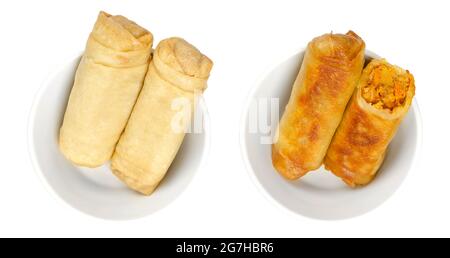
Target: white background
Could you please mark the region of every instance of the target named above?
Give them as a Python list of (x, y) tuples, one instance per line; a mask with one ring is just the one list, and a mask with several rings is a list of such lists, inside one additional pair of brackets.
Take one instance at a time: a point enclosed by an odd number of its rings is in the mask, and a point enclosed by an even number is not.
[[(2, 124), (0, 128), (0, 236), (137, 236), (160, 237), (289, 237), (322, 236), (450, 236), (450, 170), (448, 166), (450, 129), (449, 37), (450, 7), (446, 1), (346, 1), (139, 1), (0, 1), (0, 112)], [(205, 95), (212, 122), (212, 144), (207, 164), (196, 176), (186, 191), (168, 207), (144, 219), (124, 222), (106, 221), (89, 217), (61, 204), (46, 191), (31, 167), (27, 149), (27, 121), (34, 95), (47, 75), (84, 49), (85, 42), (99, 10), (125, 15), (152, 31), (156, 42), (170, 36), (181, 36), (195, 45), (215, 62), (208, 89)], [(368, 49), (409, 70), (415, 75), (418, 101), (421, 109), (424, 127), (421, 161), (410, 173), (405, 182), (396, 194), (379, 208), (363, 216), (343, 221), (318, 221), (290, 214), (274, 206), (263, 197), (250, 180), (241, 158), (239, 142), (240, 119), (248, 92), (262, 72), (281, 56), (294, 52), (314, 37), (331, 31), (344, 33), (350, 28), (365, 39)]]

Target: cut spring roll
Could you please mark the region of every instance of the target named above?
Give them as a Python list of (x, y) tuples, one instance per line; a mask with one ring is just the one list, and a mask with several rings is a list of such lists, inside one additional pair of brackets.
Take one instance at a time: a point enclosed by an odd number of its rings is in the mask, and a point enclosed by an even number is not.
[[(153, 192), (165, 175), (176, 155), (185, 135), (185, 129), (175, 128), (176, 120), (185, 121), (190, 121), (194, 106), (194, 92), (200, 93), (207, 88), (207, 81), (212, 65), (212, 61), (183, 39), (177, 38), (170, 38), (160, 42), (156, 49), (146, 77), (144, 85), (124, 132), (119, 141), (112, 159), (111, 167), (114, 174), (132, 189), (145, 195), (149, 195)], [(190, 110), (185, 112), (173, 107), (182, 102), (187, 103)], [(186, 123), (180, 127), (186, 126), (190, 123)]]
[(332, 141), (324, 162), (326, 168), (342, 179), (347, 184), (352, 187), (365, 185), (371, 182), (375, 176), (384, 159), (387, 147), (393, 138), (401, 121), (407, 113), (415, 93), (414, 77), (408, 72), (383, 60), (372, 60), (364, 70), (357, 88), (346, 110), (342, 121)]
[(363, 69), (365, 44), (362, 39), (350, 30), (347, 34), (326, 34), (311, 40), (306, 50), (301, 68), (292, 88), (291, 96), (280, 121), (277, 131), (277, 136), (272, 147), (272, 161), (275, 168), (281, 175), (290, 180), (298, 179), (305, 174), (320, 167), (334, 133), (340, 122), (346, 106), (354, 90)]
[(59, 140), (60, 148), (65, 157), (76, 165), (91, 167), (97, 167), (109, 160), (130, 115), (143, 83), (151, 56), (153, 37), (151, 33), (138, 25), (122, 16), (113, 16), (101, 11), (88, 39), (85, 51), (77, 70), (73, 87), (69, 99), (63, 122), (61, 127)]

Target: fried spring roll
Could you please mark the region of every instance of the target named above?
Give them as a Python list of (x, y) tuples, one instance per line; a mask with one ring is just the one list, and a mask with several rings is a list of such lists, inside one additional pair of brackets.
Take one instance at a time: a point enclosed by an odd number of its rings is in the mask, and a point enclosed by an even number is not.
[(415, 93), (415, 85), (413, 76), (408, 72), (383, 60), (372, 60), (364, 70), (357, 88), (346, 110), (342, 121), (333, 139), (324, 161), (325, 167), (339, 177), (351, 187), (367, 185), (375, 176), (384, 159), (387, 147), (393, 138), (400, 123), (407, 113)]
[[(144, 85), (125, 130), (118, 143), (112, 159), (111, 167), (114, 174), (132, 189), (145, 195), (149, 195), (153, 192), (165, 175), (176, 155), (185, 135), (185, 131), (174, 127), (174, 121), (180, 119), (184, 121), (190, 121), (194, 106), (194, 92), (201, 92), (206, 89), (209, 75), (212, 65), (211, 60), (201, 53), (194, 47), (182, 39), (178, 38), (170, 38), (160, 42), (156, 49), (146, 77)], [(173, 108), (173, 104), (180, 100), (188, 102), (189, 112), (185, 113)]]
[(143, 83), (151, 56), (151, 50), (153, 39), (152, 34), (135, 23), (122, 16), (113, 16), (101, 11), (87, 42), (85, 52), (78, 67), (62, 125), (60, 131), (59, 144), (62, 152), (66, 158), (75, 164), (88, 167), (97, 167), (110, 159), (121, 133), (124, 129)]
[(354, 90), (363, 69), (365, 44), (354, 32), (350, 31), (346, 34), (328, 34), (315, 38), (308, 44), (300, 71), (294, 83), (289, 101), (280, 121), (275, 142), (272, 147), (272, 159), (273, 165), (278, 172), (286, 178), (292, 180), (299, 178), (308, 172), (320, 167), (334, 133), (340, 122), (346, 106)]

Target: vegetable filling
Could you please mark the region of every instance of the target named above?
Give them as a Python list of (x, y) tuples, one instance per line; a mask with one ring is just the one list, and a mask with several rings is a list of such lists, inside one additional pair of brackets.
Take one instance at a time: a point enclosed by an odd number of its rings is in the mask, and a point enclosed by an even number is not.
[(404, 105), (406, 97), (411, 81), (411, 76), (408, 71), (399, 73), (398, 68), (388, 64), (379, 64), (373, 68), (369, 75), (368, 81), (362, 89), (362, 97), (373, 106), (378, 109), (394, 110), (396, 107)]

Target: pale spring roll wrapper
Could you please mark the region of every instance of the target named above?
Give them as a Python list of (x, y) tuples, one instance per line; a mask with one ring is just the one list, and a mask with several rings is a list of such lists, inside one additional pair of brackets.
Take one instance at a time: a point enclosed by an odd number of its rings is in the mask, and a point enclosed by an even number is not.
[(365, 44), (363, 40), (350, 30), (347, 34), (328, 34), (315, 38), (308, 44), (299, 73), (293, 85), (290, 98), (280, 121), (272, 149), (272, 162), (275, 169), (284, 177), (290, 180), (298, 179), (307, 173), (320, 167), (334, 133), (340, 122), (346, 106), (355, 88), (363, 68)]
[(127, 122), (142, 86), (151, 56), (153, 37), (151, 33), (138, 25), (122, 16), (113, 16), (101, 11), (88, 39), (85, 51), (77, 70), (73, 87), (70, 95), (60, 133), (59, 141), (60, 149), (66, 158), (76, 165), (91, 167), (98, 167), (110, 159), (116, 144)]
[[(155, 189), (164, 177), (176, 155), (184, 139), (186, 126), (188, 126), (194, 107), (194, 92), (200, 94), (207, 88), (207, 81), (212, 65), (212, 61), (183, 39), (177, 38), (170, 38), (160, 42), (156, 49), (146, 77), (144, 85), (125, 130), (118, 143), (112, 159), (111, 167), (114, 174), (131, 188), (145, 195), (150, 195)], [(180, 111), (172, 106), (174, 102), (179, 100), (188, 102), (189, 112), (181, 112), (183, 122), (181, 126), (182, 130), (173, 127), (173, 121), (180, 119)]]
[(400, 124), (410, 108), (415, 91), (415, 85), (413, 75), (399, 67), (390, 64), (384, 60), (372, 60), (364, 70), (357, 88), (346, 110), (342, 121), (327, 152), (324, 162), (325, 168), (331, 171), (351, 187), (362, 186), (366, 185), (372, 181), (384, 160), (388, 146), (395, 135)]

